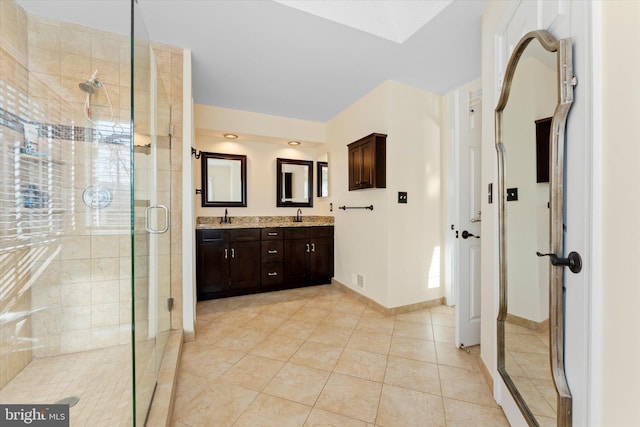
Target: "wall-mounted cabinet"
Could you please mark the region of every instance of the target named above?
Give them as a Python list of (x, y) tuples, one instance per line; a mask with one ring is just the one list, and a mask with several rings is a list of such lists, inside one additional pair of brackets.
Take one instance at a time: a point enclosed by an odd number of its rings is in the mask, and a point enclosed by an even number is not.
[(378, 133), (374, 133), (347, 145), (348, 149), (349, 191), (371, 188), (386, 188), (386, 141), (387, 135)]

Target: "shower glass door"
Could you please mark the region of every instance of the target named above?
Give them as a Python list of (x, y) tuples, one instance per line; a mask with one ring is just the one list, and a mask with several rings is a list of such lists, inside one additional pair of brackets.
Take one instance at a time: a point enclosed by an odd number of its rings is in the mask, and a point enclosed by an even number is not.
[(132, 168), (134, 178), (132, 192), (132, 267), (133, 319), (135, 418), (134, 425), (143, 426), (151, 403), (170, 328), (170, 234), (169, 230), (170, 194), (170, 105), (168, 96), (157, 68), (154, 52), (149, 40), (138, 4), (134, 2), (134, 30), (132, 40), (132, 119), (133, 125)]

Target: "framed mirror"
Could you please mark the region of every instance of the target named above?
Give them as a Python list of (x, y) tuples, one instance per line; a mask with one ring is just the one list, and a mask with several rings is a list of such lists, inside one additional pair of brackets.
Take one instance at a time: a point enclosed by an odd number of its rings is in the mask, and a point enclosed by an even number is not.
[(277, 207), (313, 207), (313, 161), (295, 160), (289, 159), (277, 158)]
[(329, 169), (328, 162), (316, 161), (317, 167), (317, 197), (329, 197)]
[(201, 152), (202, 201), (202, 207), (247, 207), (247, 202), (246, 155), (223, 154), (208, 152)]
[(528, 32), (517, 44), (508, 62), (502, 89), (495, 113), (496, 147), (498, 158), (499, 260), (498, 371), (529, 425), (533, 426), (546, 425), (571, 426), (572, 399), (565, 375), (564, 360), (564, 330), (563, 267), (555, 264), (563, 252), (563, 192), (564, 138), (567, 115), (573, 101), (573, 76), (571, 39), (556, 40), (547, 30)]

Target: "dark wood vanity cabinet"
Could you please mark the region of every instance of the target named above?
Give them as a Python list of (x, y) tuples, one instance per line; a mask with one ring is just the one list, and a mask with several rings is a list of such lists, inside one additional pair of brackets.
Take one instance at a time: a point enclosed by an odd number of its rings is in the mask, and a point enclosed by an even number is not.
[(386, 188), (386, 134), (373, 133), (359, 140), (347, 145), (348, 151), (349, 191), (370, 188)]
[(328, 283), (333, 275), (333, 227), (300, 227), (285, 229), (284, 254), (286, 261), (284, 265), (284, 280), (286, 284), (293, 285), (324, 283)]
[(330, 283), (333, 272), (333, 226), (313, 226), (311, 227), (284, 227), (257, 229), (231, 229), (227, 230), (213, 229), (196, 231), (197, 248), (196, 253), (197, 259), (196, 266), (197, 296), (200, 300), (319, 284)]
[(198, 300), (205, 299), (215, 295), (230, 295), (241, 289), (254, 287), (260, 283), (260, 252), (261, 246), (259, 229), (235, 229), (231, 230), (197, 230), (197, 269), (196, 273)]

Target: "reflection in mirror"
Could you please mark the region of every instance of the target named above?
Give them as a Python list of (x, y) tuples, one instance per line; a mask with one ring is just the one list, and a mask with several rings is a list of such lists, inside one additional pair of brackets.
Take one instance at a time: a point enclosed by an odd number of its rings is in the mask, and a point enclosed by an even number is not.
[(328, 180), (329, 171), (328, 162), (323, 162), (317, 161), (317, 197), (329, 197), (329, 178)]
[(246, 194), (246, 156), (205, 152), (201, 152), (202, 193), (202, 207), (247, 207)]
[[(500, 296), (498, 370), (530, 425), (571, 425), (571, 396), (566, 385), (562, 353), (563, 343), (563, 306), (553, 294), (562, 288), (561, 275), (551, 275), (549, 259), (536, 257), (536, 252), (559, 252), (556, 247), (561, 244), (561, 235), (551, 230), (552, 219), (562, 224), (562, 210), (554, 209), (562, 195), (562, 184), (556, 177), (549, 180), (549, 170), (561, 170), (562, 165), (549, 165), (550, 161), (563, 157), (555, 155), (551, 160), (548, 153), (563, 149), (563, 144), (558, 142), (572, 98), (567, 102), (559, 92), (558, 59), (570, 59), (570, 39), (557, 41), (546, 31), (528, 33), (516, 47), (510, 60), (501, 97), (496, 110), (496, 145), (499, 157), (500, 221)], [(554, 123), (559, 134), (552, 139)], [(552, 366), (550, 361), (560, 361)], [(549, 335), (556, 328), (559, 332)]]
[(313, 180), (313, 161), (306, 161), (277, 158), (277, 207), (313, 207), (313, 202), (312, 186)]

